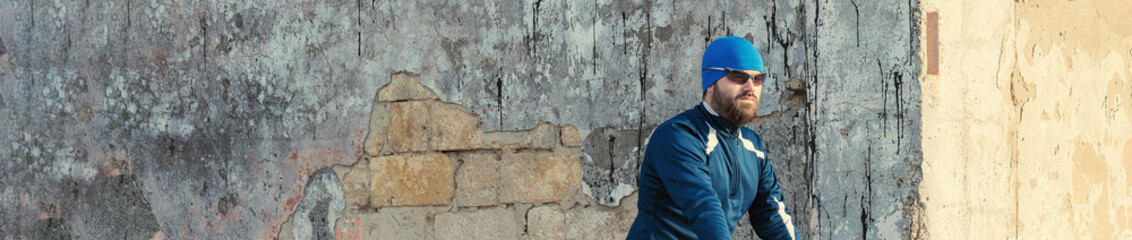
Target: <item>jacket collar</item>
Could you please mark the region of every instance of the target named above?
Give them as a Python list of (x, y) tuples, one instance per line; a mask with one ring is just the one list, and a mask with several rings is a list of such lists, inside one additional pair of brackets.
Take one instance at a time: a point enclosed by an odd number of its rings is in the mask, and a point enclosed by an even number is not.
[(703, 113), (709, 124), (718, 131), (723, 134), (727, 136), (735, 136), (739, 130), (739, 126), (736, 126), (720, 116), (719, 114), (712, 109), (708, 103), (702, 102), (703, 103), (696, 107), (698, 109)]

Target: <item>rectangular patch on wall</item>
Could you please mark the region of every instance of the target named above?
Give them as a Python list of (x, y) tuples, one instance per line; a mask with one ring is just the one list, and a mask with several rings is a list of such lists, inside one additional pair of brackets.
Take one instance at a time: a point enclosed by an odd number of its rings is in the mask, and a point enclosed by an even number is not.
[(928, 12), (925, 23), (926, 27), (926, 43), (927, 73), (931, 75), (939, 75), (938, 56), (939, 52), (938, 51), (938, 12)]

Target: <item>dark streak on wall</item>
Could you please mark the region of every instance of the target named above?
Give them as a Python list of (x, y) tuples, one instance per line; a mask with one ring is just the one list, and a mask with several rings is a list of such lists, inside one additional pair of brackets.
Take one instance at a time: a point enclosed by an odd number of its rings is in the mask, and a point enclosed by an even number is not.
[[(236, 0), (222, 3), (72, 2), (45, 5), (37, 1), (15, 2), (0, 10), (0, 61), (0, 100), (0, 153), (0, 217), (2, 237), (147, 238), (158, 233), (171, 238), (269, 238), (296, 209), (313, 171), (337, 164), (351, 165), (359, 156), (373, 94), (396, 71), (413, 72), (444, 101), (458, 103), (480, 117), (487, 131), (529, 129), (540, 121), (577, 126), (584, 137), (583, 178), (599, 204), (615, 205), (628, 193), (615, 191), (618, 185), (635, 188), (640, 159), (653, 127), (700, 102), (698, 64), (709, 40), (726, 35), (744, 36), (762, 50), (769, 74), (760, 107), (761, 122), (750, 126), (764, 138), (799, 231), (804, 238), (919, 238), (920, 123), (917, 1), (738, 1), (610, 3), (541, 0), (517, 4), (487, 1), (449, 2), (356, 1), (263, 3), (253, 6)], [(113, 208), (94, 207), (106, 199), (131, 203)], [(754, 237), (746, 222), (735, 233), (740, 238)], [(131, 226), (120, 232), (98, 230), (97, 226)]]

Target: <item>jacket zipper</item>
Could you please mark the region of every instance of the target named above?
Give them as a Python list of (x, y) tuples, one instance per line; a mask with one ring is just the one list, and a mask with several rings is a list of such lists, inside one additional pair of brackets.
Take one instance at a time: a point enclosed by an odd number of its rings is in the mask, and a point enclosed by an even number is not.
[(729, 157), (727, 162), (728, 166), (729, 178), (729, 198), (735, 198), (737, 193), (738, 183), (739, 179), (738, 176), (737, 153), (739, 148), (739, 143), (736, 138), (735, 141), (737, 148), (733, 149), (733, 151), (725, 151)]

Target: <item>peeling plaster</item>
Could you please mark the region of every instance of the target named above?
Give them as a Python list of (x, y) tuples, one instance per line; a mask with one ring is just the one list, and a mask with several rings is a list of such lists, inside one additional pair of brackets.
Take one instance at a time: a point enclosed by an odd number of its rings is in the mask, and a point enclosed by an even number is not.
[[(581, 135), (594, 150), (604, 146), (609, 154), (584, 153), (586, 188), (606, 206), (630, 198), (644, 145), (653, 127), (700, 102), (697, 63), (709, 40), (726, 35), (746, 36), (763, 52), (770, 73), (760, 107), (761, 123), (750, 126), (762, 135), (804, 238), (908, 238), (918, 215), (913, 213), (919, 180), (919, 82), (909, 77), (918, 75), (917, 1), (847, 2), (802, 1), (700, 2), (526, 1), (516, 5), (491, 2), (422, 2), (356, 1), (339, 3), (294, 1), (267, 3), (215, 0), (198, 3), (169, 3), (157, 1), (96, 2), (11, 2), (0, 8), (0, 115), (0, 123), (13, 127), (0, 130), (0, 154), (13, 160), (1, 164), (4, 216), (45, 216), (0, 218), (2, 235), (29, 236), (37, 229), (53, 229), (77, 238), (107, 238), (78, 228), (81, 222), (101, 217), (77, 207), (85, 200), (67, 197), (70, 191), (89, 187), (93, 179), (115, 175), (134, 175), (160, 230), (154, 235), (172, 238), (272, 238), (301, 201), (312, 172), (331, 165), (350, 165), (358, 159), (374, 93), (396, 71), (416, 72), (442, 101), (460, 104), (481, 118), (485, 132), (529, 129), (541, 122), (576, 126)], [(752, 232), (748, 227), (737, 230), (738, 237)], [(612, 148), (606, 135), (617, 135)], [(792, 89), (787, 81), (803, 82)], [(61, 174), (41, 174), (46, 168)]]

